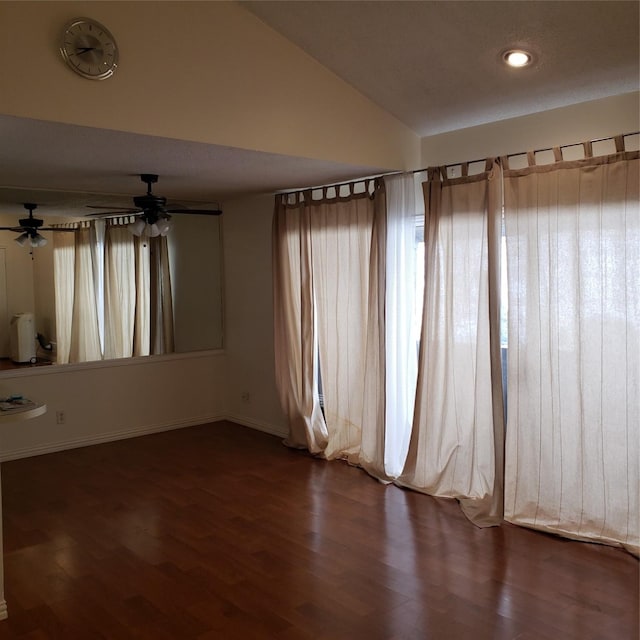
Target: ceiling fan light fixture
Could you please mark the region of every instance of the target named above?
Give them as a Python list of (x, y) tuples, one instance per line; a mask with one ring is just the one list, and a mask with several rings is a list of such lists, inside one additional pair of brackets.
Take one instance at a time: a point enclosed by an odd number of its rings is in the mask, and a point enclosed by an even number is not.
[(48, 241), (47, 240), (47, 239), (38, 233), (35, 234), (35, 235), (31, 237), (31, 246), (34, 247), (42, 247), (46, 245)]
[(145, 221), (141, 218), (137, 218), (134, 222), (128, 225), (128, 230), (135, 236), (140, 237), (144, 231), (146, 225)]
[(157, 223), (153, 223), (148, 226), (148, 233), (149, 237), (155, 237), (160, 236), (160, 229)]
[(158, 228), (160, 236), (166, 236), (169, 231), (171, 226), (169, 220), (165, 218), (159, 218), (155, 225)]
[(529, 65), (533, 62), (533, 58), (532, 54), (524, 50), (518, 49), (511, 49), (503, 52), (502, 58), (507, 65), (514, 68), (521, 68)]
[(25, 232), (14, 238), (14, 239), (16, 243), (20, 246), (25, 246), (25, 245), (29, 239), (29, 234)]

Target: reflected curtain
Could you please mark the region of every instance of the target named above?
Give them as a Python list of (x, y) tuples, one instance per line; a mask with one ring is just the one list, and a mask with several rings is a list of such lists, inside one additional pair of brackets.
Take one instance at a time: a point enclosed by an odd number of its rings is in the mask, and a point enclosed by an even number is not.
[(79, 228), (75, 234), (75, 262), (74, 269), (73, 306), (69, 358), (69, 362), (80, 362), (98, 360), (102, 358), (99, 330), (98, 313), (95, 285), (95, 271), (96, 265), (94, 248), (96, 243), (95, 238), (95, 226), (93, 222), (86, 226)]
[(121, 220), (108, 221), (104, 234), (104, 242), (97, 236), (95, 222), (81, 228), (74, 234), (54, 233), (54, 275), (56, 298), (56, 316), (59, 363), (170, 353), (174, 350), (173, 312), (168, 250), (166, 237), (140, 238), (132, 236)]
[(505, 172), (505, 204), (509, 297), (508, 417), (506, 451), (505, 518), (511, 522), (580, 539), (601, 541), (621, 545), (638, 554), (639, 517), (640, 343), (640, 219), (638, 177), (640, 173), (638, 153), (623, 152), (620, 138), (616, 155)]
[(105, 325), (104, 355), (105, 359), (128, 357), (133, 356), (136, 298), (136, 280), (130, 276), (135, 272), (135, 256), (134, 237), (126, 227), (108, 222), (106, 227), (104, 265), (104, 293)]
[(134, 248), (135, 270), (134, 275), (136, 286), (135, 321), (134, 328), (134, 356), (145, 356), (150, 355), (150, 342), (151, 326), (150, 310), (151, 306), (150, 299), (150, 249), (146, 240), (134, 235)]
[(71, 331), (73, 315), (75, 256), (75, 234), (64, 232), (53, 232), (54, 249), (53, 253), (54, 267), (55, 308), (56, 324), (56, 359), (58, 363), (63, 364), (68, 363), (71, 345)]
[(407, 462), (397, 483), (432, 495), (457, 498), (467, 516), (479, 526), (498, 524), (502, 518), (502, 481), (503, 413), (500, 369), (498, 264), (500, 231), (499, 168), (490, 162), (486, 171), (479, 175), (451, 180), (446, 178), (446, 169), (431, 170), (425, 188), (425, 287), (415, 412)]
[(174, 352), (174, 336), (173, 311), (167, 239), (164, 235), (147, 239), (150, 249), (149, 277), (148, 286), (149, 292), (150, 316), (149, 329), (150, 353), (156, 355)]

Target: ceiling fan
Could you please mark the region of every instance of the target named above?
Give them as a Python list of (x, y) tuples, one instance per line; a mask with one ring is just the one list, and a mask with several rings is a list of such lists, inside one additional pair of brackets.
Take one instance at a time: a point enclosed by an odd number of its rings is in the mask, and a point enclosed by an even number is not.
[[(128, 226), (133, 235), (141, 236), (145, 233), (151, 237), (167, 234), (170, 227), (169, 222), (172, 214), (221, 215), (222, 211), (218, 209), (192, 209), (167, 207), (167, 198), (153, 194), (152, 187), (158, 180), (158, 174), (140, 174), (141, 181), (147, 185), (147, 191), (145, 195), (133, 197), (135, 208), (124, 208), (87, 215), (103, 218), (108, 218), (122, 216), (133, 216), (138, 218)], [(92, 205), (86, 205), (90, 208), (99, 209), (112, 207), (103, 207)]]
[(41, 247), (47, 244), (47, 239), (42, 236), (38, 231), (52, 231), (75, 232), (75, 228), (65, 228), (43, 227), (44, 221), (33, 217), (33, 211), (37, 208), (37, 204), (31, 203), (23, 203), (23, 207), (29, 211), (29, 218), (18, 219), (19, 225), (12, 227), (0, 227), (0, 230), (14, 231), (21, 234), (14, 240), (22, 247), (29, 241), (32, 247)]

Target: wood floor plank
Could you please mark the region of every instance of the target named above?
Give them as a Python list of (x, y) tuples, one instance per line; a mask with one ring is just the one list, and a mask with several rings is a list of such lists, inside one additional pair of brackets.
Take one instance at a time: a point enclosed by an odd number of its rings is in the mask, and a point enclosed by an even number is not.
[(620, 549), (566, 540), (506, 524), (500, 528), (478, 529), (468, 522), (454, 501), (437, 499), (376, 482), (360, 470), (339, 462), (328, 463), (286, 448), (276, 438), (229, 423), (217, 423), (15, 461), (2, 464), (5, 558), (5, 591), (10, 617), (0, 623), (0, 639), (217, 640), (409, 640), (469, 638), (475, 640), (638, 640), (639, 561)]

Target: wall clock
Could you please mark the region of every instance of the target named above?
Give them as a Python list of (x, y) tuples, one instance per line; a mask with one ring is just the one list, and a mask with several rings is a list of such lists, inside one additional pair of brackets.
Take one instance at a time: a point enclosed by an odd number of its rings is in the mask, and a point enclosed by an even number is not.
[(69, 67), (84, 78), (96, 80), (103, 80), (112, 76), (117, 68), (118, 60), (118, 49), (114, 38), (108, 29), (93, 19), (85, 18), (76, 18), (65, 24), (60, 51), (63, 58)]

